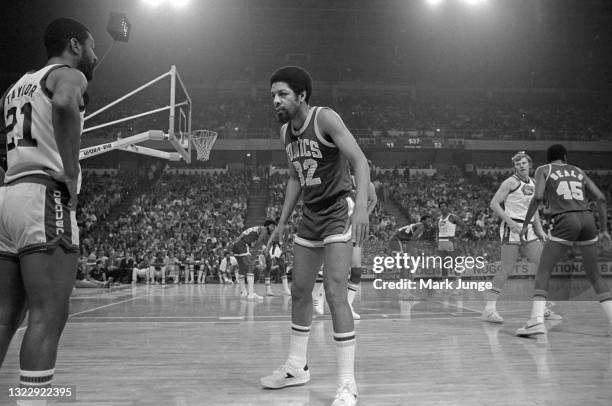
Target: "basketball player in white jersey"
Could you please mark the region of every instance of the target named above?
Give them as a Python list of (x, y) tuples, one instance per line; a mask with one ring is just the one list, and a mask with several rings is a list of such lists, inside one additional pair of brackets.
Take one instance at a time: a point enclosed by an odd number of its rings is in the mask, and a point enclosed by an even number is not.
[[(455, 250), (456, 249), (455, 242), (457, 230), (457, 226), (465, 230), (465, 223), (457, 216), (449, 211), (448, 205), (446, 201), (441, 201), (439, 204), (440, 215), (437, 222), (437, 235), (438, 247), (437, 245), (438, 254), (443, 257), (448, 256), (454, 257), (458, 255)], [(450, 276), (455, 278), (454, 270), (452, 275), (448, 275), (448, 269), (442, 268), (442, 278)]]
[(80, 22), (65, 18), (52, 21), (45, 30), (44, 41), (48, 56), (47, 65), (37, 71), (28, 72), (5, 92), (0, 103), (1, 116), (0, 125), (7, 138), (8, 163), (4, 185), (0, 189), (0, 364), (4, 359), (8, 345), (24, 317), (26, 305), (30, 313), (20, 352), (21, 386), (42, 387), (50, 385), (53, 377), (59, 340), (68, 316), (70, 295), (75, 281), (79, 249), (79, 239), (75, 213), (80, 181), (79, 153), (87, 86), (97, 62), (92, 34)]
[[(522, 243), (519, 235), (530, 203), (535, 191), (535, 182), (530, 176), (530, 170), (532, 166), (532, 158), (523, 151), (520, 151), (512, 157), (513, 166), (515, 173), (501, 184), (490, 203), (490, 207), (502, 221), (500, 225), (500, 236), (502, 245), (501, 252), (501, 267), (492, 280), (493, 287), (484, 295), (487, 300), (485, 308), (481, 316), (481, 320), (493, 323), (502, 323), (503, 319), (496, 310), (496, 303), (505, 283), (517, 262), (520, 252), (531, 262), (538, 266), (542, 250), (542, 243), (546, 238), (537, 211), (534, 217), (534, 221), (528, 225), (529, 233), (526, 241)], [(547, 320), (560, 320), (560, 316), (548, 309), (545, 314)]]

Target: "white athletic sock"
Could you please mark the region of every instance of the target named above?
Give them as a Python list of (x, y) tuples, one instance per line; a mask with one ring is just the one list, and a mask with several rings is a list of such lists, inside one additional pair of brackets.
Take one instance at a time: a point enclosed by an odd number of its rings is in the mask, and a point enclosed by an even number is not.
[(534, 319), (539, 322), (543, 322), (545, 309), (546, 307), (546, 298), (542, 296), (534, 296), (532, 307), (531, 318)]
[(607, 317), (610, 324), (612, 324), (612, 300), (607, 300), (602, 302), (601, 303), (602, 307)]
[(247, 291), (249, 295), (254, 293), (254, 274), (247, 274), (246, 278), (247, 282)]
[(349, 282), (347, 288), (347, 298), (350, 306), (351, 304), (351, 307), (353, 303), (356, 296), (359, 285)]
[(321, 282), (316, 282), (312, 293), (313, 293), (313, 298), (317, 297), (323, 294), (324, 294), (323, 283)]
[[(20, 370), (20, 388), (39, 388), (50, 387), (53, 379), (54, 369), (39, 371), (32, 371)], [(46, 400), (25, 399), (23, 400), (18, 400), (16, 405), (23, 406), (44, 406), (48, 404)]]
[(296, 369), (303, 369), (307, 362), (307, 352), (309, 335), (311, 326), (302, 326), (292, 323), (291, 326), (291, 331), (289, 353), (287, 361), (287, 365)]
[(290, 289), (288, 283), (288, 279), (286, 275), (281, 277), (281, 279), (284, 292), (285, 291), (290, 291)]
[(490, 311), (495, 311), (496, 309), (496, 300), (491, 300), (487, 301), (485, 306), (485, 310)]
[(355, 336), (355, 331), (344, 333), (333, 333), (337, 354), (338, 384), (346, 380), (354, 380), (354, 370), (355, 348), (356, 343)]
[(53, 378), (54, 373), (54, 369), (49, 369), (51, 370), (34, 371), (20, 370), (20, 386), (25, 387), (47, 387), (51, 385)]
[(47, 400), (39, 399), (41, 400), (29, 399), (24, 399), (22, 400), (17, 400), (16, 405), (19, 406), (47, 406)]

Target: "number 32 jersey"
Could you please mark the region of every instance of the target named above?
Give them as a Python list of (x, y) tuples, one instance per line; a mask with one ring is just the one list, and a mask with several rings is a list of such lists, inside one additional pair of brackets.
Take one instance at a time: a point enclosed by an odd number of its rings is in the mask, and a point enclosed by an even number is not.
[(324, 107), (311, 107), (302, 128), (296, 131), (292, 128), (290, 122), (283, 125), (281, 129), (281, 134), (287, 155), (289, 160), (296, 170), (302, 188), (303, 200), (305, 205), (312, 208), (323, 208), (350, 194), (352, 187), (348, 161), (333, 142), (325, 136), (319, 128), (317, 122), (317, 116)]
[[(8, 183), (25, 176), (38, 174), (47, 175), (57, 180), (62, 180), (64, 169), (55, 138), (52, 121), (52, 99), (53, 95), (46, 86), (46, 79), (53, 70), (68, 66), (55, 64), (46, 66), (37, 71), (27, 73), (23, 76), (7, 91), (3, 100), (4, 123), (7, 139), (7, 164), (8, 168), (5, 177), (5, 182)], [(81, 131), (83, 127), (84, 115), (84, 107), (81, 107)], [(78, 187), (80, 188), (80, 173)]]
[(582, 170), (574, 165), (553, 163), (548, 165), (548, 173), (546, 177), (545, 198), (552, 216), (563, 212), (582, 211), (589, 210), (587, 201), (585, 198), (585, 176)]

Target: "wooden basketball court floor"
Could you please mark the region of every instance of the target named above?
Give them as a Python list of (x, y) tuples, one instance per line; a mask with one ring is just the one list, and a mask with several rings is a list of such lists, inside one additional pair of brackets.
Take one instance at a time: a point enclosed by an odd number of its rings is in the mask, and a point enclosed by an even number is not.
[[(335, 355), (329, 311), (313, 320), (308, 357), (312, 376), (311, 382), (303, 386), (276, 390), (263, 390), (257, 381), (285, 362), (289, 341), (290, 299), (282, 296), (271, 297), (259, 302), (240, 300), (235, 287), (219, 285), (139, 285), (125, 288), (75, 290), (71, 300), (71, 315), (61, 340), (54, 385), (77, 385), (77, 405), (174, 405), (178, 406), (211, 405), (276, 405), (280, 406), (329, 405), (335, 392)], [(612, 405), (612, 339), (607, 335), (608, 323), (598, 303), (589, 301), (558, 301), (554, 310), (564, 316), (563, 322), (547, 322), (549, 335), (530, 339), (514, 337), (514, 330), (521, 325), (529, 314), (530, 304), (528, 300), (534, 281), (512, 279), (498, 308), (505, 319), (504, 325), (492, 325), (478, 320), (483, 303), (476, 294), (469, 300), (456, 297), (432, 296), (418, 302), (400, 301), (396, 292), (381, 292), (373, 289), (371, 282), (363, 282), (361, 297), (356, 302), (356, 309), (363, 315), (357, 326), (356, 374), (360, 392), (359, 405)], [(0, 404), (11, 404), (6, 388), (14, 386), (18, 375), (18, 348), (23, 335), (23, 327), (12, 342), (0, 375)]]

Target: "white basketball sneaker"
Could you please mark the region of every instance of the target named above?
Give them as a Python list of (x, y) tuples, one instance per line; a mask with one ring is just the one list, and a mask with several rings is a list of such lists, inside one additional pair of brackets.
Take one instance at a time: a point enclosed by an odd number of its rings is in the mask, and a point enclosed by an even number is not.
[(357, 396), (358, 396), (356, 384), (354, 380), (344, 380), (338, 385), (336, 394), (331, 406), (353, 406), (357, 405)]
[(307, 365), (302, 369), (297, 369), (285, 364), (271, 374), (260, 379), (260, 383), (264, 388), (273, 389), (278, 389), (290, 386), (302, 385), (310, 381), (310, 372)]

